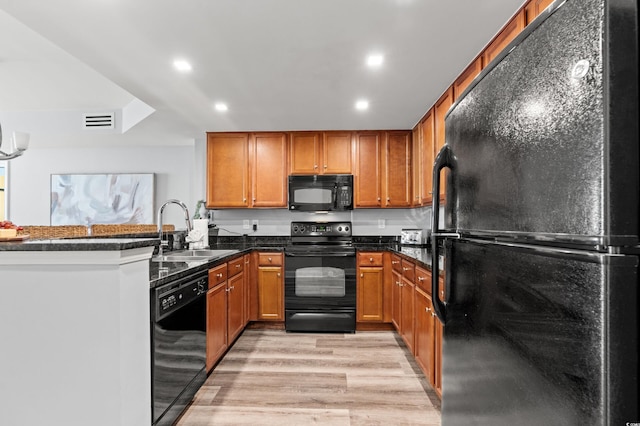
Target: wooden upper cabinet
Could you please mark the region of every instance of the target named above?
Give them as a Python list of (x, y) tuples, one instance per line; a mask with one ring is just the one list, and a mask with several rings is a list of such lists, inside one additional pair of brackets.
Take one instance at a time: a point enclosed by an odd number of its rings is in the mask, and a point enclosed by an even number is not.
[(351, 132), (341, 132), (338, 131), (334, 132), (323, 132), (322, 156), (323, 162), (322, 166), (324, 174), (352, 174), (353, 170), (353, 138)]
[(353, 152), (352, 132), (294, 132), (290, 134), (290, 166), (289, 170), (291, 174), (352, 174)]
[(527, 26), (529, 24), (553, 2), (553, 0), (530, 0), (526, 6), (525, 5), (526, 22)]
[[(434, 159), (446, 143), (445, 136), (445, 118), (446, 114), (453, 103), (453, 86), (451, 86), (440, 98), (436, 103), (434, 107)], [(446, 170), (442, 170), (440, 176), (440, 198), (443, 199), (446, 192), (445, 184), (446, 178)]]
[(381, 136), (380, 132), (357, 132), (355, 136), (356, 162), (356, 167), (354, 179), (354, 197), (355, 203), (354, 207), (359, 207), (372, 208), (381, 207), (381, 194), (380, 173), (381, 163), (380, 159), (381, 151)]
[(206, 208), (228, 208), (249, 207), (249, 150), (248, 146), (249, 138), (249, 133), (207, 133), (207, 193)]
[(207, 133), (207, 193), (206, 208), (274, 207), (287, 207), (287, 138), (285, 133), (268, 132), (270, 133)]
[(384, 207), (408, 207), (412, 205), (411, 179), (411, 132), (407, 131), (393, 131), (391, 132), (385, 132), (384, 150), (385, 168), (384, 172), (383, 191), (385, 200)]
[(500, 32), (490, 43), (483, 52), (483, 63), (485, 68), (495, 57), (497, 57), (504, 48), (523, 30), (526, 25), (525, 9), (523, 9), (506, 24)]
[(423, 172), (428, 166), (423, 164), (421, 160), (422, 138), (422, 122), (419, 122), (412, 131), (412, 206), (422, 206), (422, 180)]
[(287, 135), (283, 133), (270, 133), (259, 133), (251, 135), (251, 159), (250, 168), (252, 177), (251, 194), (251, 207), (287, 207)]
[(320, 173), (319, 163), (320, 163), (322, 132), (296, 132), (290, 134), (290, 174), (316, 174)]
[(457, 100), (462, 93), (469, 85), (477, 75), (479, 75), (483, 68), (482, 65), (483, 56), (479, 56), (465, 69), (455, 81), (453, 85), (453, 89), (454, 101)]
[(432, 201), (432, 178), (434, 158), (434, 153), (435, 149), (434, 144), (435, 140), (434, 127), (434, 113), (433, 109), (430, 109), (421, 122), (421, 129), (422, 133), (421, 137), (420, 158), (423, 169), (421, 173), (421, 183), (420, 188), (422, 205), (429, 205)]

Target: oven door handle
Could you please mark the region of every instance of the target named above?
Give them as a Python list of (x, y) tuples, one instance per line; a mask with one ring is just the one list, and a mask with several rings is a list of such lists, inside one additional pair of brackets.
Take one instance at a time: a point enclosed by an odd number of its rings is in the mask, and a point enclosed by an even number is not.
[(327, 253), (323, 252), (321, 253), (285, 253), (285, 257), (355, 257), (355, 252), (353, 253)]

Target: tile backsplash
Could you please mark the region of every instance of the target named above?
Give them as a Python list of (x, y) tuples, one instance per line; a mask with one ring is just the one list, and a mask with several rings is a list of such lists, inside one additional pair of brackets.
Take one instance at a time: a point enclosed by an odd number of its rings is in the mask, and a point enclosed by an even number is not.
[[(286, 209), (247, 209), (209, 210), (213, 215), (213, 221), (220, 230), (218, 235), (248, 235), (257, 236), (264, 235), (285, 236), (290, 234), (290, 222), (295, 221), (352, 221), (354, 235), (381, 235), (398, 236), (402, 228), (410, 228), (431, 229), (431, 207), (412, 209), (358, 209), (347, 212), (331, 212), (323, 214), (316, 213), (292, 212)], [(252, 225), (254, 221), (258, 221), (257, 230), (253, 232)], [(249, 229), (244, 228), (245, 221), (248, 221)]]

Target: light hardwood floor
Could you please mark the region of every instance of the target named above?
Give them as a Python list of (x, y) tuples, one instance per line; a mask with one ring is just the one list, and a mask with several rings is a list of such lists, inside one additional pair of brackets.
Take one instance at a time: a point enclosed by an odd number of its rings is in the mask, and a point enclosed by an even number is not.
[(177, 424), (181, 426), (232, 425), (440, 425), (440, 402), (399, 337), (392, 331), (358, 332), (354, 334), (313, 334), (287, 333), (281, 330), (263, 330), (247, 329), (213, 371)]

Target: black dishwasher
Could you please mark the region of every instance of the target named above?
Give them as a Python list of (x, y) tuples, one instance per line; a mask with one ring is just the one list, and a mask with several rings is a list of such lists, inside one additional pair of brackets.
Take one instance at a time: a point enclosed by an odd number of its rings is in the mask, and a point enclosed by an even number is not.
[(151, 345), (152, 413), (153, 425), (171, 425), (177, 419), (206, 379), (205, 363), (206, 359), (206, 295), (208, 288), (208, 275), (207, 270), (172, 281), (151, 290)]

